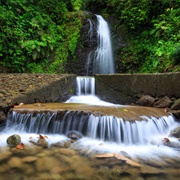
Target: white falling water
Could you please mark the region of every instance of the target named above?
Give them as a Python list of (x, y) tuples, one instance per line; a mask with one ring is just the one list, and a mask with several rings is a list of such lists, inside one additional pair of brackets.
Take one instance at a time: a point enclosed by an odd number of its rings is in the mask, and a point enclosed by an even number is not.
[(96, 51), (95, 51), (93, 67), (93, 73), (96, 74), (113, 74), (114, 72), (114, 61), (113, 57), (111, 41), (109, 28), (107, 23), (103, 18), (101, 15), (95, 15), (97, 16), (98, 24), (97, 35), (98, 33), (98, 46)]
[(91, 43), (93, 35), (93, 24), (90, 19), (88, 19), (89, 25), (89, 30), (88, 32), (89, 36), (89, 40), (91, 46)]
[(108, 102), (107, 102), (100, 100), (95, 94), (95, 78), (93, 77), (77, 77), (76, 80), (76, 96), (72, 96), (71, 98), (66, 101), (66, 103), (81, 103), (94, 105), (109, 106), (119, 106)]
[(147, 145), (152, 138), (159, 136), (166, 136), (172, 127), (176, 125), (173, 116), (157, 118), (153, 117), (152, 118), (144, 117), (144, 120), (131, 122), (129, 121), (125, 121), (121, 118), (110, 116), (95, 116), (89, 113), (83, 113), (80, 111), (68, 111), (62, 116), (55, 112), (53, 113), (42, 113), (34, 114), (28, 113), (22, 114), (17, 112), (13, 112), (11, 116), (8, 116), (7, 124), (6, 129), (13, 129), (19, 132), (24, 133), (28, 133), (59, 134), (66, 134), (70, 131), (76, 131), (87, 137), (94, 139), (98, 139), (102, 141), (113, 142), (118, 144), (131, 145)]
[[(6, 141), (7, 137), (13, 134), (19, 134), (22, 138), (22, 143), (28, 144), (30, 138), (36, 141), (39, 133), (48, 136), (47, 140), (49, 145), (56, 143), (61, 143), (62, 145), (69, 140), (65, 135), (70, 131), (76, 131), (82, 134), (83, 138), (74, 143), (72, 143), (71, 148), (81, 151), (86, 150), (87, 153), (116, 153), (120, 154), (126, 152), (130, 158), (138, 158), (150, 160), (153, 158), (156, 159), (167, 157), (172, 157), (174, 158), (179, 157), (179, 150), (164, 146), (162, 143), (163, 138), (168, 136), (170, 130), (179, 125), (172, 116), (158, 118), (152, 117), (151, 118), (145, 117), (140, 121), (132, 121), (134, 122), (125, 121), (121, 118), (110, 116), (95, 116), (89, 113), (83, 113), (80, 111), (69, 111), (62, 115), (55, 112), (41, 113), (23, 113), (13, 112), (8, 115), (6, 127), (5, 131), (0, 133), (1, 137), (0, 146), (7, 146)], [(177, 139), (169, 138), (171, 142), (179, 143)]]
[(95, 95), (95, 78), (93, 77), (77, 77), (76, 82), (77, 86), (76, 89), (77, 87), (76, 93), (78, 96), (85, 95)]

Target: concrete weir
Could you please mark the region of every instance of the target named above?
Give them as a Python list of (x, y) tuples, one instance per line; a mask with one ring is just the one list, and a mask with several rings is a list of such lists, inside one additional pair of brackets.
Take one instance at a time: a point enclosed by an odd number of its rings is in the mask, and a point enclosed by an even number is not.
[(101, 75), (95, 75), (96, 83), (96, 95), (102, 99), (102, 100), (114, 103), (124, 104), (128, 104), (135, 103), (138, 99), (140, 97), (143, 95), (150, 95), (156, 98), (160, 98), (164, 96), (167, 96), (171, 98), (179, 98), (180, 96), (180, 73), (154, 73), (150, 74), (123, 74)]
[(112, 116), (126, 120), (131, 121), (138, 120), (142, 120), (142, 116), (153, 117), (159, 118), (163, 116), (168, 116), (169, 114), (162, 108), (143, 107), (141, 106), (121, 106), (123, 105), (115, 106), (102, 106), (74, 103), (37, 103), (33, 104), (28, 104), (20, 106), (15, 106), (11, 111), (22, 113), (37, 113), (52, 112), (61, 113), (69, 111), (78, 111), (82, 113), (83, 114), (92, 114), (95, 116)]

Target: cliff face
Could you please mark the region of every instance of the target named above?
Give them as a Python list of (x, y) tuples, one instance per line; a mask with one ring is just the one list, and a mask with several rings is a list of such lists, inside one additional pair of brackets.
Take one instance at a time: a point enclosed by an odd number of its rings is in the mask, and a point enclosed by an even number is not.
[[(76, 50), (76, 61), (74, 65), (76, 66), (75, 73), (78, 75), (92, 75), (93, 53), (97, 47), (97, 19), (95, 15), (91, 13), (87, 12), (84, 12), (85, 16), (85, 17), (82, 22), (82, 26), (80, 34), (80, 36)], [(88, 59), (88, 58), (91, 58), (90, 62)], [(88, 66), (88, 61), (89, 61), (89, 65)]]
[[(93, 65), (94, 53), (97, 48), (98, 41), (97, 36), (97, 19), (96, 15), (89, 12), (84, 12), (84, 18), (82, 21), (82, 26), (80, 34), (80, 36), (76, 50), (76, 62), (74, 62), (73, 67), (76, 67), (73, 73), (75, 73), (78, 75), (93, 75), (93, 68), (92, 70)], [(118, 20), (110, 16), (106, 18), (103, 18), (107, 21), (110, 31), (110, 39), (111, 37), (113, 55), (115, 60), (115, 72), (123, 72), (121, 61), (121, 57), (119, 54), (120, 49), (126, 46), (127, 44), (127, 40), (129, 37), (127, 33), (127, 30), (125, 26), (119, 24)], [(69, 56), (69, 60), (73, 58)], [(68, 66), (72, 66), (72, 62), (71, 65), (69, 64)], [(74, 68), (71, 68), (71, 73), (73, 69)]]

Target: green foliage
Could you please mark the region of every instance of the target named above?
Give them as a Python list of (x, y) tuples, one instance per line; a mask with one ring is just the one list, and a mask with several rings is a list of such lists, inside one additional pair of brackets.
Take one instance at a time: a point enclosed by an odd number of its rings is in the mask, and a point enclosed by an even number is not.
[(173, 50), (171, 54), (170, 55), (170, 59), (171, 57), (174, 61), (174, 63), (175, 65), (180, 64), (180, 45), (178, 45), (174, 51)]
[(71, 0), (71, 5), (72, 3), (73, 10), (78, 11), (80, 8), (82, 4), (82, 0)]
[(122, 67), (116, 72), (141, 72), (145, 73), (154, 72), (180, 71), (180, 21), (180, 0), (162, 0), (158, 1), (150, 0), (138, 0), (134, 1), (130, 0), (69, 0), (65, 1), (53, 0), (1, 0), (0, 5), (0, 69), (4, 68), (11, 72), (33, 72), (64, 73), (71, 72), (65, 68), (69, 65), (76, 65), (76, 49), (80, 34), (80, 30), (82, 25), (83, 13), (79, 10), (83, 8), (96, 14), (101, 14), (108, 19), (109, 15), (118, 21), (110, 26), (115, 34), (122, 33), (121, 26), (125, 27), (125, 37), (126, 45), (117, 49), (116, 53), (117, 58), (116, 63)]
[[(65, 72), (65, 64), (69, 55), (69, 51), (74, 58), (74, 55), (79, 35), (79, 30), (81, 26), (80, 15), (73, 18), (68, 18), (68, 13), (69, 3), (57, 0), (38, 0), (40, 1), (32, 0), (9, 0), (0, 2), (0, 60), (1, 58), (0, 65), (8, 69), (12, 72), (48, 72), (52, 73), (56, 72), (63, 73)], [(82, 0), (73, 0), (72, 3), (74, 10), (79, 10)], [(55, 65), (57, 66), (55, 69)]]
[[(118, 18), (119, 24), (122, 24), (128, 28), (128, 32), (126, 32), (127, 36), (127, 45), (124, 47), (119, 49), (119, 54), (120, 58), (117, 63), (120, 63), (124, 72), (146, 72), (144, 73), (153, 72), (180, 71), (180, 67), (178, 65), (179, 58), (178, 54), (179, 50), (178, 49), (180, 41), (180, 1), (170, 1), (166, 0), (158, 1), (151, 1), (147, 0), (139, 1), (141, 0), (133, 1), (129, 0), (125, 1), (111, 0), (107, 0), (108, 4), (107, 3), (108, 8), (107, 11), (113, 16)], [(115, 25), (115, 29), (116, 27), (119, 25)], [(175, 46), (177, 48), (175, 51)]]

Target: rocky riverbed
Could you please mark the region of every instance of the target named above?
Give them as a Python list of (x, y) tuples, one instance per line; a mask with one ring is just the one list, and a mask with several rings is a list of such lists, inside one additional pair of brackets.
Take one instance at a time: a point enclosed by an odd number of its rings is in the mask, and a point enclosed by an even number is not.
[[(165, 156), (158, 160), (154, 157), (150, 157), (146, 160), (141, 158), (134, 160), (128, 157), (128, 155), (124, 152), (120, 152), (121, 155), (114, 153), (104, 153), (104, 154), (96, 152), (89, 153), (89, 149), (84, 149), (78, 150), (75, 148), (78, 143), (78, 140), (76, 141), (67, 138), (54, 144), (48, 145), (48, 136), (36, 135), (35, 139), (29, 134), (29, 144), (27, 142), (20, 146), (12, 147), (5, 146), (0, 148), (0, 171), (2, 180), (11, 179), (36, 180), (90, 180), (94, 179), (99, 180), (110, 180), (108, 179), (117, 180), (121, 179), (124, 180), (132, 179), (145, 180), (157, 180), (161, 179), (168, 180), (178, 180), (180, 174), (179, 170), (180, 166), (180, 160), (177, 156), (173, 157), (167, 157)], [(104, 145), (102, 142), (99, 146), (103, 147)], [(24, 135), (21, 135), (22, 140)]]
[[(131, 179), (146, 180), (157, 180), (161, 179), (168, 180), (174, 180), (179, 179), (180, 174), (179, 170), (180, 166), (179, 150), (175, 148), (174, 155), (170, 156), (173, 148), (169, 142), (167, 137), (166, 141), (167, 145), (158, 146), (160, 144), (153, 145), (160, 156), (160, 158), (155, 157), (151, 154), (147, 155), (144, 159), (143, 154), (148, 148), (139, 152), (139, 158), (131, 158), (127, 152), (107, 152), (89, 151), (93, 147), (97, 147), (106, 150), (105, 142), (94, 143), (86, 147), (82, 147), (79, 140), (75, 141), (66, 137), (65, 140), (52, 144), (48, 144), (48, 139), (50, 139), (50, 135), (42, 135), (46, 138), (42, 142), (39, 138), (39, 134), (35, 135), (37, 137), (36, 141), (32, 140), (31, 134), (28, 134), (28, 141), (22, 141), (22, 145), (14, 147), (9, 147), (7, 143), (0, 147), (0, 171), (2, 180), (11, 179), (24, 180), (28, 179), (49, 180), (54, 179), (61, 180), (75, 180), (79, 179), (90, 180), (94, 179), (101, 180)], [(59, 101), (68, 96), (69, 92), (73, 90), (75, 79), (75, 75), (54, 75), (30, 74), (7, 74), (9, 75), (1, 74), (0, 106), (3, 108), (10, 106), (17, 103), (18, 105), (14, 110), (21, 111), (23, 107), (30, 106), (38, 108), (44, 107), (47, 110), (45, 105), (43, 103)], [(143, 112), (144, 107), (137, 109), (133, 105), (132, 108), (123, 107), (117, 110), (125, 114), (130, 111), (133, 114), (139, 111)], [(161, 112), (161, 113), (166, 115), (170, 113), (170, 109), (163, 108), (156, 111), (156, 108), (147, 108), (149, 113)], [(78, 109), (83, 109), (83, 111), (93, 111), (93, 115), (102, 111), (96, 107), (84, 109), (79, 105)], [(7, 133), (2, 132), (1, 131), (0, 136), (1, 142), (6, 134)], [(162, 152), (166, 149), (168, 153), (164, 156)], [(24, 139), (25, 134), (20, 134), (21, 138)], [(83, 143), (86, 143), (87, 139), (82, 138)], [(26, 104), (22, 106), (18, 106), (22, 102)], [(110, 112), (112, 110), (107, 108), (106, 110)], [(5, 111), (1, 111), (3, 117)], [(31, 103), (37, 103), (32, 105), (27, 105)], [(113, 110), (113, 114), (118, 112)], [(70, 108), (70, 104), (66, 109)], [(112, 150), (116, 151), (116, 147)], [(54, 89), (51, 87), (57, 87)], [(129, 151), (135, 151), (133, 149)], [(138, 149), (141, 148), (137, 146)]]

